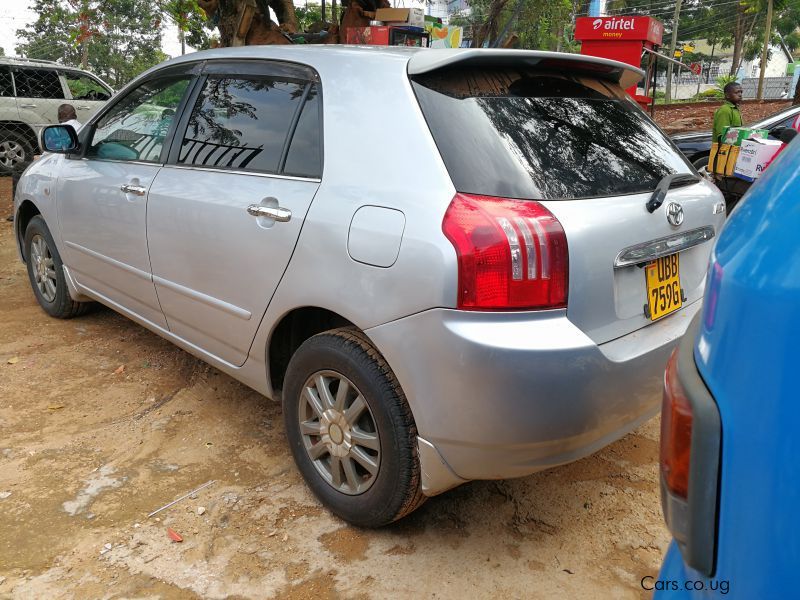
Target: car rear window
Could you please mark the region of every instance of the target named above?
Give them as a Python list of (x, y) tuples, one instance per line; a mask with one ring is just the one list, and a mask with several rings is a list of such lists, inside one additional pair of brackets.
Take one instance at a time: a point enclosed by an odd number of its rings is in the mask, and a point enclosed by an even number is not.
[(679, 172), (691, 172), (691, 167), (659, 129), (629, 98), (619, 86), (592, 78), (520, 69), (491, 70), (467, 67), (434, 72), (414, 77), (412, 82), (423, 113), (456, 189), (462, 192), (506, 197), (556, 200), (609, 196), (653, 191), (663, 176)]

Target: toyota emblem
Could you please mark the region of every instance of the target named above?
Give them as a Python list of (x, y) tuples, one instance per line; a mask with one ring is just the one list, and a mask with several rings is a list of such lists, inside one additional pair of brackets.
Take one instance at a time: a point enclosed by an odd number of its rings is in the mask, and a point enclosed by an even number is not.
[(671, 202), (667, 207), (666, 213), (667, 215), (667, 220), (669, 224), (675, 227), (679, 226), (683, 223), (684, 217), (684, 212), (680, 204), (674, 203), (676, 202)]

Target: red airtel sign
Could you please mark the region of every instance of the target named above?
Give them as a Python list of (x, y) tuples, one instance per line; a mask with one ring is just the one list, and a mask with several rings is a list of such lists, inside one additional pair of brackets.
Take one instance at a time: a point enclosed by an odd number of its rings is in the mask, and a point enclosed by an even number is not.
[(576, 27), (574, 35), (575, 40), (628, 40), (645, 41), (655, 45), (661, 45), (663, 36), (664, 28), (661, 22), (650, 17), (620, 16), (616, 17), (581, 17), (576, 20)]

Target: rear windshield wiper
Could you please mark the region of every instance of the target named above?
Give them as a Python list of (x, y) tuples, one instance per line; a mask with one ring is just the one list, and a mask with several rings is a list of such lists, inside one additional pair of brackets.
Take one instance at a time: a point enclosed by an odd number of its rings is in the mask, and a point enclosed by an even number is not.
[(687, 184), (701, 181), (702, 177), (698, 174), (686, 173), (677, 173), (668, 175), (661, 179), (646, 205), (648, 212), (652, 213), (661, 206), (669, 189), (674, 186), (680, 184)]

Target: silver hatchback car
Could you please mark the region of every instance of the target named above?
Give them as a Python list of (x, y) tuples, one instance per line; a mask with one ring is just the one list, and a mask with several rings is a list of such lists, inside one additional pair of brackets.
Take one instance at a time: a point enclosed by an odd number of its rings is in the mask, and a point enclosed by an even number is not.
[(215, 50), (188, 55), (151, 69), (129, 85), (79, 132), (55, 125), (42, 133), (49, 153), (26, 170), (15, 197), (17, 239), (37, 300), (51, 316), (79, 316), (91, 300), (102, 302), (260, 392), (282, 400), (287, 437), (298, 467), (311, 489), (330, 510), (353, 524), (378, 527), (410, 513), (424, 500), (469, 480), (516, 477), (578, 459), (620, 437), (657, 412), (661, 377), (668, 354), (699, 307), (711, 241), (725, 218), (723, 200), (624, 92), (642, 73), (620, 63), (582, 56), (530, 51), (275, 46)]

